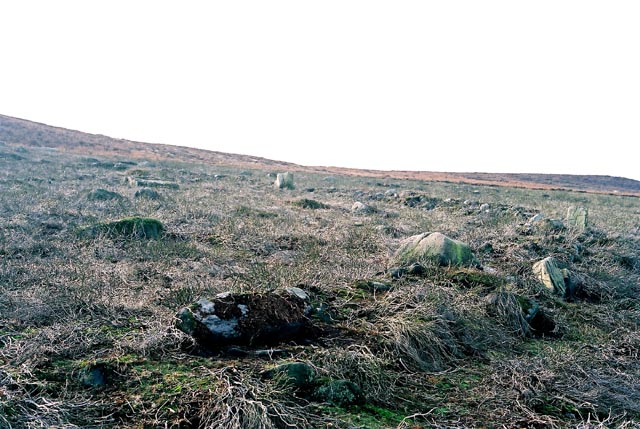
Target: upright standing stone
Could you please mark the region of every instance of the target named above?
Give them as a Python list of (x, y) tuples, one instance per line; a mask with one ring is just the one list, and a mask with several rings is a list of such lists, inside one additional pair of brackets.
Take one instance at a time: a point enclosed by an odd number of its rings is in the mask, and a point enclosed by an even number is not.
[(570, 228), (575, 228), (579, 230), (583, 231), (587, 228), (588, 224), (588, 210), (583, 207), (576, 207), (572, 206), (568, 208), (567, 215), (567, 223)]
[(275, 183), (274, 181), (274, 186), (278, 189), (294, 189), (293, 174), (289, 172), (284, 172), (286, 173), (278, 173), (277, 176)]
[(533, 264), (533, 274), (543, 283), (546, 288), (560, 296), (564, 296), (566, 291), (565, 280), (562, 272), (556, 264), (555, 258), (551, 257), (546, 258)]

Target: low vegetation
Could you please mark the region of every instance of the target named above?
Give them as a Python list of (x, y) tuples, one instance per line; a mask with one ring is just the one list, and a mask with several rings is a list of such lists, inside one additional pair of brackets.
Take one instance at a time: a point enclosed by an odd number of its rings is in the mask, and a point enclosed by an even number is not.
[[(295, 172), (295, 189), (275, 189), (273, 171), (201, 163), (197, 160), (163, 161), (139, 154), (135, 159), (67, 154), (30, 146), (4, 145), (0, 159), (0, 428), (413, 428), (561, 428), (640, 428), (640, 205), (637, 197), (481, 186)], [(176, 327), (177, 313), (199, 301), (228, 291), (249, 300), (291, 287), (302, 289), (309, 297), (309, 336), (275, 344), (204, 345)], [(475, 256), (474, 265), (445, 265), (426, 259), (400, 265), (393, 257), (407, 237), (435, 231), (468, 245)], [(560, 295), (544, 286), (532, 270), (534, 263), (552, 256), (571, 287), (571, 294)], [(528, 222), (536, 214), (563, 221), (569, 206), (583, 206), (589, 209), (589, 227), (583, 231), (565, 225)], [(126, 180), (140, 171), (177, 186), (154, 188), (154, 198), (140, 198), (140, 187)], [(376, 212), (352, 213), (355, 201), (376, 206)]]

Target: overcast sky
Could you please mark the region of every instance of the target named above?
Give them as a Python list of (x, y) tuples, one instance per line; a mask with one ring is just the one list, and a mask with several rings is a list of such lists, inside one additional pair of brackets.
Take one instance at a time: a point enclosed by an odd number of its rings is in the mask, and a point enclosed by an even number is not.
[(302, 1), (44, 1), (1, 1), (0, 6), (0, 113), (69, 128), (134, 140), (190, 146), (254, 155), (303, 164), (410, 170), (605, 174), (640, 179), (640, 1), (476, 1)]

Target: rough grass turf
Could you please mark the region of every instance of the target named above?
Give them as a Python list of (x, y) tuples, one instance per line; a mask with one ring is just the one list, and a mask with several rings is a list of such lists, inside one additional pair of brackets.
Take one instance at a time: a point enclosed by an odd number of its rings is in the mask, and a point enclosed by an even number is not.
[[(312, 428), (607, 427), (638, 428), (640, 423), (640, 278), (640, 207), (638, 198), (387, 179), (296, 173), (296, 190), (274, 190), (268, 171), (185, 162), (97, 157), (92, 160), (43, 148), (5, 146), (0, 161), (0, 428)], [(175, 328), (175, 314), (183, 307), (221, 292), (262, 293), (292, 285), (308, 292), (316, 309), (314, 338), (262, 348), (246, 347), (206, 349)], [(419, 273), (393, 278), (387, 268), (403, 237), (436, 230), (469, 244), (485, 270), (426, 265)], [(312, 366), (319, 380), (345, 380), (360, 388), (357, 404), (328, 395), (323, 397), (259, 375), (276, 365), (294, 360)], [(577, 276), (581, 290), (570, 300), (550, 294), (531, 272), (532, 263), (551, 255)], [(537, 212), (561, 220), (570, 204), (588, 207), (592, 227), (587, 232), (538, 230), (525, 224)], [(180, 187), (163, 189), (162, 200), (138, 199), (126, 181), (143, 162), (148, 175), (177, 183)], [(554, 325), (549, 332), (538, 331), (524, 317), (535, 304)], [(98, 187), (122, 194), (123, 199), (92, 200), (85, 197)], [(349, 211), (354, 201), (373, 202), (379, 211), (356, 216)], [(88, 226), (97, 233), (84, 236), (76, 232)], [(407, 198), (431, 203), (406, 205)], [(489, 203), (489, 211), (479, 209), (479, 203)]]

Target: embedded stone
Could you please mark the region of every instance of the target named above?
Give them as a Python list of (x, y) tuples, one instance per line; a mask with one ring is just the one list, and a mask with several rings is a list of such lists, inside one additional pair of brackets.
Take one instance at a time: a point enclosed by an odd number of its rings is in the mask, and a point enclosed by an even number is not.
[(546, 258), (533, 264), (533, 273), (544, 285), (547, 289), (558, 295), (564, 296), (566, 292), (565, 280), (561, 269), (557, 265), (555, 258), (551, 257)]
[(480, 266), (469, 246), (460, 241), (452, 239), (439, 232), (432, 233), (425, 233), (413, 236), (406, 239), (402, 242), (400, 247), (395, 254), (395, 260), (404, 266), (410, 265), (414, 263), (419, 263), (425, 260), (431, 260), (443, 266)]

